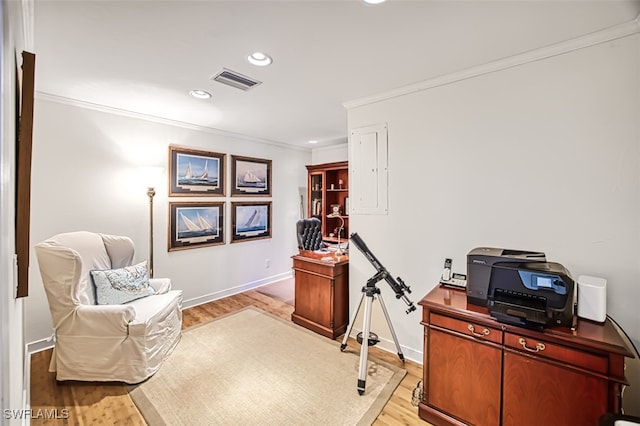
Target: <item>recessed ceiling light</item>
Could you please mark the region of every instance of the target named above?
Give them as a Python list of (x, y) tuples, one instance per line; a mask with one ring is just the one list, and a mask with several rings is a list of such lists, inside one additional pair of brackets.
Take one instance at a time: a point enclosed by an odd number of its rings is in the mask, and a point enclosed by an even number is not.
[(273, 62), (272, 58), (268, 55), (264, 53), (260, 52), (255, 52), (250, 55), (247, 58), (250, 63), (257, 66), (265, 66), (269, 65)]
[(386, 1), (387, 0), (364, 0), (362, 1), (368, 4), (372, 4), (373, 5), (382, 3)]
[(194, 89), (189, 92), (190, 95), (196, 98), (201, 99), (208, 99), (212, 97), (211, 93), (208, 92), (203, 90), (198, 89)]
[(308, 143), (311, 144), (316, 144), (319, 142), (316, 140), (309, 140)]

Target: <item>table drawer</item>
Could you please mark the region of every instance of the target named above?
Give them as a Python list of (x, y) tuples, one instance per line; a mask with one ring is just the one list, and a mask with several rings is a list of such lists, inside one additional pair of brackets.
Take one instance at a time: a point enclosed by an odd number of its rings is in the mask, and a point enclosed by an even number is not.
[(430, 323), (437, 326), (463, 334), (475, 337), (476, 338), (493, 342), (498, 344), (502, 344), (502, 330), (498, 328), (495, 328), (465, 320), (450, 317), (432, 312), (430, 315)]
[(343, 268), (339, 267), (335, 267), (333, 263), (328, 262), (324, 263), (318, 262), (312, 262), (300, 260), (294, 258), (293, 265), (293, 270), (324, 276), (322, 277), (332, 278), (337, 275), (343, 273)]
[(529, 353), (593, 371), (599, 373), (606, 374), (608, 370), (608, 358), (604, 356), (600, 356), (595, 354), (574, 349), (561, 345), (543, 340), (521, 335), (515, 333), (505, 332), (505, 346), (523, 352)]

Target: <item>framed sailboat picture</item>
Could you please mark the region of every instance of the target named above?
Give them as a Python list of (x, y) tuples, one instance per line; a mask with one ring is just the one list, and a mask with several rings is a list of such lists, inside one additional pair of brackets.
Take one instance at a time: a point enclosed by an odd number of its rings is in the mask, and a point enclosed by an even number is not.
[(231, 243), (266, 238), (271, 238), (271, 201), (267, 202), (232, 202), (232, 232)]
[(169, 202), (169, 232), (168, 251), (196, 248), (215, 245), (224, 244), (224, 202)]
[(231, 172), (233, 181), (231, 191), (231, 196), (272, 196), (271, 168), (272, 162), (271, 160), (237, 156), (232, 155), (232, 170)]
[(225, 154), (217, 153), (173, 146), (169, 146), (169, 196), (201, 196), (205, 195), (218, 196), (225, 196)]

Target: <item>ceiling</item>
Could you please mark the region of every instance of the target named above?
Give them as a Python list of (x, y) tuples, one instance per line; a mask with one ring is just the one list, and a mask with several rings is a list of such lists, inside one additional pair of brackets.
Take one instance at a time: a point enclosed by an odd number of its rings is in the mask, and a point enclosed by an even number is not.
[[(499, 1), (390, 1), (374, 6), (355, 0), (244, 1), (88, 0), (83, 1), (35, 0), (34, 50), (37, 56), (36, 92), (49, 99), (87, 103), (202, 126), (268, 141), (309, 148), (308, 140), (318, 140), (316, 147), (346, 142), (347, 131), (346, 111), (343, 103), (556, 43), (634, 19), (640, 10), (639, 1), (540, 1), (503, 0)], [(211, 80), (224, 67), (263, 82), (246, 92)], [(258, 68), (245, 60), (248, 54), (260, 50), (273, 56), (273, 65)], [(192, 88), (210, 91), (213, 99), (199, 100), (187, 95)]]

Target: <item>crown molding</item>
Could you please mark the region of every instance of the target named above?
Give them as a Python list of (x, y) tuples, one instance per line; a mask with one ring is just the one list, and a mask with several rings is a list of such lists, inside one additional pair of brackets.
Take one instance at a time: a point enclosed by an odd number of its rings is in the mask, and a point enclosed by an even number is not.
[(242, 134), (205, 126), (170, 119), (131, 111), (79, 100), (60, 96), (38, 91), (35, 94), (36, 99), (44, 100), (90, 110), (137, 119), (168, 125), (203, 132), (245, 140), (273, 146), (280, 148), (292, 150), (309, 152), (311, 149), (307, 147), (301, 147), (293, 145), (261, 138), (249, 136)]
[(343, 149), (348, 147), (348, 143), (346, 139), (346, 137), (344, 141), (345, 142), (342, 142), (330, 145), (322, 146), (312, 148), (310, 149), (314, 152), (318, 152), (329, 151), (339, 149)]
[(374, 95), (344, 102), (343, 105), (346, 109), (350, 109), (437, 87), (483, 75), (507, 69), (533, 62), (553, 57), (636, 34), (640, 32), (640, 14), (634, 20), (591, 33), (572, 39), (522, 53), (474, 67), (430, 79)]

